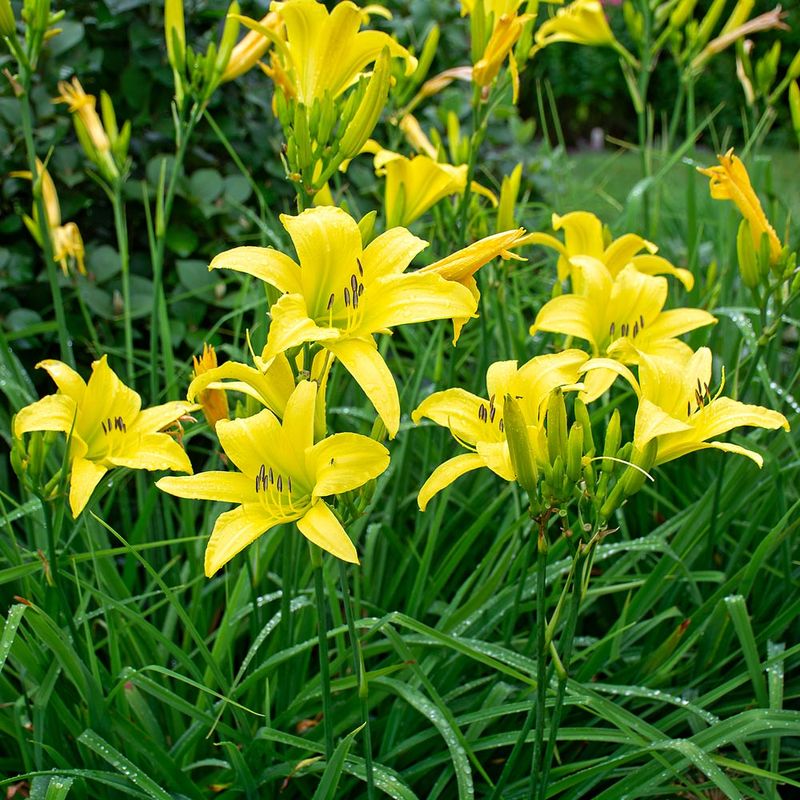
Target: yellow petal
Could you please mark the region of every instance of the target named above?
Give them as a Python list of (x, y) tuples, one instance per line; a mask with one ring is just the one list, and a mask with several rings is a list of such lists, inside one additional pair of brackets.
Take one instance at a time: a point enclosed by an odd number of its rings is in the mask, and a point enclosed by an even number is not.
[(571, 294), (564, 294), (556, 297), (547, 302), (540, 310), (530, 330), (531, 335), (535, 335), (539, 331), (564, 334), (582, 339), (590, 343), (594, 351), (598, 351), (598, 330), (603, 323), (597, 324), (597, 319), (604, 310), (597, 307), (597, 303), (584, 296)]
[(470, 453), (457, 456), (439, 465), (425, 482), (418, 493), (418, 503), (420, 510), (424, 512), (431, 498), (448, 486), (458, 478), (468, 472), (486, 466), (481, 456), (475, 453)]
[(72, 462), (70, 479), (69, 502), (73, 517), (77, 518), (88, 502), (95, 488), (107, 471), (106, 467), (84, 458), (75, 458)]
[(174, 496), (188, 499), (207, 500), (240, 504), (258, 501), (253, 480), (239, 472), (208, 471), (185, 477), (164, 477), (155, 483), (158, 488)]
[(428, 242), (413, 235), (406, 228), (396, 227), (388, 230), (377, 237), (364, 249), (361, 260), (366, 276), (375, 277), (402, 273), (410, 265), (414, 258), (428, 246)]
[(716, 449), (726, 452), (742, 455), (754, 461), (759, 468), (763, 467), (763, 457), (758, 453), (749, 449), (732, 443), (722, 442), (688, 442), (672, 443), (669, 437), (659, 443), (658, 454), (655, 463), (658, 465), (669, 462), (689, 453), (704, 449)]
[(514, 481), (516, 477), (510, 456), (508, 445), (506, 441), (500, 442), (478, 442), (476, 448), (479, 456), (483, 459), (484, 465), (490, 469), (506, 481)]
[(389, 452), (383, 445), (367, 437), (352, 433), (340, 433), (327, 438), (315, 445), (306, 456), (307, 470), (314, 478), (313, 498), (316, 498), (351, 491), (365, 484), (385, 471), (389, 464)]
[(171, 470), (192, 473), (192, 466), (187, 455), (181, 446), (166, 433), (154, 433), (139, 435), (132, 435), (128, 433), (114, 453), (107, 458), (108, 462), (114, 466), (150, 470)]
[(454, 388), (434, 393), (425, 399), (412, 413), (412, 420), (417, 424), (422, 417), (430, 419), (440, 426), (448, 428), (457, 440), (473, 446), (484, 436), (484, 426), (479, 415), (479, 409), (486, 404), (485, 400), (460, 388)]
[(14, 418), (14, 435), (19, 438), (25, 433), (36, 431), (59, 431), (69, 434), (73, 427), (76, 414), (76, 403), (66, 395), (57, 394), (47, 396), (20, 410)]
[(675, 267), (666, 259), (660, 256), (648, 254), (634, 256), (630, 261), (638, 271), (649, 275), (666, 274), (673, 276), (683, 284), (687, 291), (691, 291), (694, 285), (694, 276), (689, 270)]
[(693, 308), (677, 308), (662, 312), (645, 331), (647, 339), (651, 340), (672, 338), (707, 325), (715, 324), (717, 320), (714, 316), (705, 310)]
[(691, 426), (673, 417), (646, 398), (640, 400), (636, 416), (634, 440), (634, 446), (641, 450), (648, 442), (657, 437), (691, 430)]
[(300, 268), (290, 257), (272, 248), (245, 246), (231, 249), (217, 255), (210, 263), (209, 269), (228, 269), (249, 274), (273, 286), (283, 293), (296, 293), (301, 291), (300, 284)]
[(310, 541), (341, 560), (351, 563), (359, 564), (357, 552), (352, 542), (341, 524), (324, 502), (318, 500), (297, 522), (297, 526), (300, 532)]
[(364, 335), (401, 325), (441, 319), (471, 317), (475, 310), (475, 301), (468, 288), (433, 273), (417, 273), (398, 275), (381, 278), (369, 287), (370, 295), (374, 294), (364, 306), (365, 311), (358, 328)]
[(128, 434), (140, 434), (155, 433), (162, 430), (178, 420), (183, 416), (197, 409), (197, 405), (189, 402), (179, 401), (173, 401), (167, 403), (142, 410), (134, 419), (132, 425), (128, 427)]
[(222, 514), (218, 517), (206, 548), (204, 566), (205, 575), (210, 578), (223, 566), (246, 547), (269, 529), (286, 520), (270, 515), (261, 504), (253, 503), (244, 505)]
[(523, 394), (527, 401), (542, 414), (550, 394), (557, 387), (578, 383), (581, 369), (590, 357), (583, 351), (574, 348), (558, 353), (541, 355), (533, 358), (520, 367), (517, 378), (517, 387), (520, 391), (515, 390), (513, 394)]
[(288, 349), (305, 343), (339, 338), (340, 333), (337, 329), (319, 327), (310, 317), (304, 296), (299, 294), (285, 294), (271, 308), (271, 320), (266, 347), (261, 358), (266, 361), (284, 352)]
[(372, 339), (349, 338), (324, 343), (325, 347), (333, 353), (361, 387), (381, 418), (388, 431), (390, 438), (394, 438), (399, 428), (400, 414), (399, 398), (394, 378)]
[(60, 361), (54, 360), (44, 360), (36, 364), (37, 368), (41, 368), (45, 369), (56, 384), (61, 392), (69, 397), (77, 404), (82, 401), (86, 386), (85, 382), (78, 373), (66, 364)]
[(314, 433), (315, 411), (318, 387), (317, 383), (309, 381), (303, 381), (298, 384), (287, 403), (282, 424), (283, 441), (286, 447), (281, 463), (286, 465), (286, 471), (292, 475), (302, 475), (305, 469), (305, 452), (314, 445)]
[(698, 439), (705, 440), (720, 435), (738, 427), (747, 426), (771, 429), (783, 428), (788, 431), (790, 427), (786, 418), (779, 412), (756, 405), (745, 404), (727, 397), (721, 397), (710, 402), (692, 416), (692, 423), (698, 435)]
[(241, 419), (219, 421), (216, 430), (221, 446), (228, 457), (244, 475), (255, 477), (262, 464), (268, 464), (277, 461), (275, 456), (280, 454), (280, 445), (283, 439), (280, 423), (272, 412), (266, 409), (255, 415)]
[(101, 422), (107, 418), (120, 416), (125, 420), (134, 420), (141, 409), (141, 398), (135, 391), (124, 384), (107, 364), (107, 355), (92, 363), (92, 374), (87, 384), (84, 401), (80, 408), (76, 428), (79, 434), (84, 438), (101, 427)]
[[(612, 241), (605, 249), (600, 258), (614, 276), (630, 263), (641, 250), (646, 249), (650, 255), (657, 251), (657, 246), (634, 233), (627, 233)], [(658, 274), (661, 270), (650, 272), (644, 269), (639, 269), (650, 274)], [(669, 263), (659, 257), (659, 259)]]

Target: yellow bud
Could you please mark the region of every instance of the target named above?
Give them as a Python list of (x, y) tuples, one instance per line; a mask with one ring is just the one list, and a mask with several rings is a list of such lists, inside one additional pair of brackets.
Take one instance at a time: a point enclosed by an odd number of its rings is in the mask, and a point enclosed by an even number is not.
[(571, 428), (569, 433), (567, 447), (566, 473), (568, 478), (573, 484), (577, 484), (581, 476), (584, 438), (582, 425), (576, 422)]
[(581, 425), (583, 433), (583, 449), (586, 454), (593, 456), (595, 449), (592, 432), (591, 420), (586, 405), (581, 399), (576, 397), (573, 409), (576, 422)]
[(522, 171), (522, 163), (518, 163), (509, 176), (504, 176), (502, 182), (497, 214), (496, 232), (501, 232), (515, 228), (514, 214), (520, 186)]
[(238, 2), (235, 0), (230, 5), (228, 9), (222, 35), (220, 41), (219, 49), (216, 60), (216, 64), (217, 80), (220, 80), (226, 69), (236, 43), (240, 24), (237, 16), (240, 10)]
[(800, 86), (796, 80), (789, 85), (789, 104), (793, 127), (800, 144)]
[(165, 35), (169, 62), (176, 72), (181, 73), (185, 62), (185, 55), (186, 45), (183, 0), (165, 0)]
[(531, 440), (523, 413), (517, 400), (509, 394), (504, 396), (503, 415), (503, 422), (511, 460), (518, 482), (531, 498), (535, 497), (538, 480), (538, 475)]
[(681, 28), (692, 15), (698, 0), (681, 0), (673, 10), (670, 16), (669, 22), (669, 26), (674, 29)]
[(553, 465), (557, 457), (565, 458), (567, 449), (567, 416), (563, 393), (559, 387), (551, 392), (548, 402), (547, 417), (547, 433), (548, 453), (550, 461)]

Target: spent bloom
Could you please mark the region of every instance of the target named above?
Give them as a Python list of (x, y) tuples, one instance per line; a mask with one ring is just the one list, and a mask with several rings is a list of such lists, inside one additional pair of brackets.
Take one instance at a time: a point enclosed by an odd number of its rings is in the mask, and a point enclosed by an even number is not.
[[(210, 427), (214, 429), (218, 421), (229, 418), (229, 411), (227, 397), (222, 389), (210, 386), (197, 392), (197, 400)], [(193, 379), (206, 375), (219, 368), (216, 353), (213, 345), (204, 344), (201, 357), (193, 356)]]
[(342, 209), (326, 206), (309, 209), (296, 216), (281, 215), (281, 221), (293, 242), (300, 263), (272, 248), (238, 247), (214, 257), (209, 268), (226, 268), (253, 275), (278, 289), (283, 295), (272, 307), (268, 339), (260, 358), (266, 364), (280, 354), (305, 343), (316, 343), (338, 359), (363, 389), (393, 437), (399, 428), (399, 399), (394, 379), (375, 343), (374, 334), (388, 332), (395, 326), (439, 319), (453, 319), (473, 316), (476, 306), (470, 290), (435, 273), (404, 273), (409, 264), (428, 244), (402, 227), (391, 228), (364, 247), (357, 222)]
[(390, 463), (386, 447), (368, 437), (352, 433), (337, 433), (314, 443), (315, 406), (318, 393), (315, 382), (302, 381), (287, 402), (282, 422), (268, 408), (249, 418), (219, 421), (216, 429), (223, 451), (239, 472), (210, 471), (185, 478), (163, 478), (157, 484), (159, 488), (178, 497), (234, 503), (237, 507), (221, 514), (216, 521), (205, 552), (205, 575), (210, 577), (242, 550), (270, 529), (280, 524), (295, 523), (299, 532), (310, 541), (344, 561), (359, 563), (354, 545), (324, 498), (357, 489), (382, 473)]
[(67, 434), (69, 443), (68, 455), (70, 475), (69, 501), (73, 516), (77, 517), (89, 501), (91, 494), (106, 472), (115, 467), (152, 470), (172, 470), (191, 473), (192, 467), (184, 450), (169, 434), (160, 432), (197, 407), (185, 402), (172, 402), (145, 409), (141, 409), (141, 397), (132, 389), (123, 384), (107, 363), (107, 356), (92, 363), (92, 375), (87, 383), (68, 365), (56, 360), (43, 360), (37, 366), (46, 370), (57, 385), (59, 393), (47, 396), (20, 410), (14, 418), (14, 435), (19, 438), (32, 431), (59, 431)]
[(712, 198), (734, 202), (742, 216), (748, 221), (755, 251), (759, 252), (762, 237), (766, 235), (769, 245), (770, 262), (775, 264), (781, 257), (782, 245), (774, 229), (768, 220), (758, 197), (753, 188), (747, 171), (742, 161), (733, 154), (733, 147), (723, 155), (718, 155), (719, 165), (697, 170), (702, 174), (710, 178), (710, 190)]
[(517, 480), (509, 449), (504, 418), (505, 396), (514, 398), (524, 418), (535, 460), (543, 460), (546, 456), (547, 446), (543, 424), (550, 393), (556, 388), (574, 385), (588, 356), (580, 350), (568, 350), (560, 353), (537, 356), (518, 368), (516, 361), (496, 362), (489, 367), (486, 378), (487, 398), (480, 397), (458, 387), (434, 393), (424, 400), (412, 414), (414, 423), (425, 417), (450, 430), (455, 440), (470, 452), (456, 456), (437, 467), (421, 488), (418, 498), (419, 508), (424, 511), (432, 497), (466, 473), (486, 466), (506, 481)]

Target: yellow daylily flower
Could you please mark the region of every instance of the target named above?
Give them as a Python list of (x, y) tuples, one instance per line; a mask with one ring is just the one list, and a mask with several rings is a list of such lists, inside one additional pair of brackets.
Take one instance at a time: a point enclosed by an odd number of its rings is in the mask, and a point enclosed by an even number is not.
[[(221, 82), (227, 82), (235, 79), (246, 73), (256, 65), (265, 54), (273, 42), (257, 30), (251, 30), (234, 46), (229, 60), (221, 77)], [(283, 21), (276, 11), (270, 11), (259, 21), (259, 25), (272, 31), (277, 35)]]
[(520, 161), (509, 175), (503, 176), (497, 212), (496, 225), (497, 232), (508, 230), (515, 227), (515, 214), (517, 199), (519, 194), (523, 165)]
[(152, 470), (171, 470), (192, 473), (191, 463), (181, 446), (168, 434), (160, 432), (197, 407), (187, 402), (172, 402), (141, 410), (141, 397), (132, 389), (123, 384), (107, 363), (107, 356), (92, 363), (92, 374), (87, 384), (69, 365), (55, 360), (44, 360), (36, 366), (46, 370), (57, 385), (59, 393), (47, 396), (19, 411), (14, 419), (14, 434), (17, 438), (31, 431), (61, 431), (69, 436), (70, 489), (69, 501), (73, 516), (77, 517), (86, 505), (93, 491), (108, 470), (117, 467)]
[(633, 233), (624, 234), (613, 241), (608, 241), (601, 220), (591, 212), (575, 211), (561, 216), (554, 213), (552, 217), (552, 226), (555, 231), (564, 230), (564, 242), (549, 234), (536, 232), (528, 234), (518, 245), (537, 244), (555, 249), (559, 254), (557, 266), (559, 281), (563, 281), (572, 275), (571, 258), (575, 256), (590, 256), (604, 263), (614, 278), (625, 267), (631, 264), (640, 272), (650, 275), (667, 274), (676, 278), (690, 291), (694, 286), (694, 277), (689, 270), (675, 267), (665, 258), (656, 255), (658, 249), (657, 245)]
[(528, 427), (530, 442), (536, 460), (542, 462), (547, 456), (543, 424), (550, 392), (559, 387), (574, 385), (588, 356), (580, 350), (568, 350), (563, 352), (535, 357), (518, 369), (516, 360), (492, 363), (487, 372), (487, 399), (458, 388), (436, 392), (424, 400), (411, 415), (415, 423), (424, 417), (450, 430), (456, 441), (471, 452), (454, 457), (438, 466), (420, 489), (418, 500), (420, 510), (424, 511), (432, 498), (463, 474), (485, 466), (509, 482), (517, 479), (510, 455), (503, 416), (504, 399), (507, 394), (516, 399)]
[[(213, 430), (221, 419), (229, 419), (229, 410), (227, 397), (224, 391), (218, 388), (208, 386), (197, 392), (197, 398), (209, 427)], [(218, 363), (216, 353), (213, 345), (204, 344), (201, 357), (193, 356), (193, 380), (197, 379), (204, 375), (212, 373), (218, 369)], [(191, 401), (193, 397), (187, 398)]]
[[(607, 355), (623, 363), (637, 363), (640, 354), (682, 355), (689, 351), (688, 345), (674, 338), (697, 328), (715, 323), (717, 319), (703, 309), (679, 308), (664, 311), (668, 289), (666, 278), (643, 274), (628, 264), (615, 277), (600, 260), (586, 256), (572, 258), (573, 269), (578, 275), (581, 292), (561, 295), (550, 300), (539, 311), (530, 332), (545, 331), (573, 336), (588, 342), (593, 356)], [(596, 370), (587, 378), (586, 397), (595, 398), (609, 387), (616, 376), (607, 370)]]
[(418, 121), (412, 114), (408, 113), (403, 116), (398, 125), (408, 142), (417, 152), (425, 155), (434, 160), (438, 160), (438, 148), (434, 146), (429, 137), (426, 135)]
[(58, 82), (59, 97), (54, 102), (67, 104), (70, 112), (77, 115), (87, 132), (92, 144), (99, 153), (110, 151), (111, 144), (101, 120), (96, 110), (96, 98), (86, 93), (77, 77), (73, 77), (71, 82), (63, 81)]
[(599, 0), (575, 0), (567, 6), (558, 9), (555, 15), (541, 24), (534, 37), (535, 44), (531, 51), (531, 56), (548, 45), (558, 42), (566, 42), (591, 46), (610, 46), (630, 62), (636, 61), (633, 57), (616, 39), (608, 23), (602, 4)]
[(359, 383), (393, 437), (399, 428), (400, 410), (396, 384), (374, 341), (374, 333), (389, 332), (398, 325), (441, 319), (470, 317), (477, 308), (469, 290), (436, 274), (403, 273), (411, 261), (428, 244), (401, 227), (391, 228), (364, 247), (357, 222), (342, 209), (322, 205), (295, 216), (281, 215), (281, 221), (291, 237), (300, 263), (272, 248), (240, 247), (220, 254), (210, 263), (210, 269), (225, 268), (248, 273), (274, 286), (284, 294), (272, 307), (268, 339), (260, 358), (266, 363), (287, 350), (314, 341), (335, 356)]
[(512, 102), (516, 104), (519, 92), (519, 73), (513, 50), (528, 23), (535, 19), (535, 15), (529, 14), (504, 13), (495, 17), (493, 29), (482, 56), (474, 65), (473, 74), (473, 80), (478, 86), (487, 87), (493, 83), (506, 59), (508, 58), (512, 79)]
[(742, 161), (733, 154), (733, 147), (723, 155), (718, 156), (719, 166), (697, 169), (700, 173), (710, 178), (710, 190), (712, 198), (733, 201), (744, 218), (748, 221), (756, 253), (760, 248), (762, 235), (766, 234), (768, 239), (771, 263), (776, 263), (781, 255), (782, 245), (774, 229), (769, 222), (764, 212), (759, 199), (753, 188), (747, 171)]
[(205, 574), (209, 578), (247, 546), (276, 525), (295, 522), (300, 533), (310, 541), (344, 561), (359, 563), (355, 547), (335, 515), (323, 498), (357, 489), (384, 472), (389, 463), (389, 452), (379, 443), (365, 436), (343, 432), (314, 443), (314, 424), (317, 387), (314, 382), (302, 381), (289, 398), (282, 423), (268, 408), (249, 418), (220, 421), (216, 429), (223, 451), (240, 472), (205, 472), (186, 478), (164, 478), (156, 483), (159, 488), (178, 497), (236, 503), (237, 507), (220, 515), (216, 521), (205, 552)]
[[(55, 185), (49, 173), (39, 159), (36, 160), (40, 182), (40, 187), (53, 254), (53, 260), (59, 264), (64, 274), (67, 275), (70, 262), (74, 262), (80, 274), (86, 275), (84, 244), (79, 230), (74, 221), (61, 225), (61, 210)], [(41, 247), (37, 211), (34, 205), (33, 217), (24, 216), (23, 219), (31, 234)], [(11, 172), (10, 176), (31, 180), (32, 176), (29, 170)]]
[[(492, 14), (496, 21), (502, 16), (516, 14), (522, 4), (526, 0), (484, 0), (483, 5), (483, 10), (486, 15)], [(462, 16), (470, 15), (474, 13), (475, 7), (475, 0), (461, 0), (460, 4)]]
[(657, 439), (658, 449), (655, 464), (662, 464), (698, 450), (711, 448), (747, 456), (761, 468), (764, 460), (759, 453), (735, 444), (708, 440), (742, 426), (789, 430), (790, 425), (782, 413), (759, 406), (742, 403), (721, 395), (723, 385), (712, 398), (709, 386), (712, 379), (712, 353), (704, 347), (684, 358), (642, 356), (639, 365), (639, 383), (626, 368), (600, 359), (584, 365), (590, 369), (615, 369), (627, 379), (639, 397), (634, 436), (634, 446), (641, 451), (650, 440)]
[[(316, 98), (322, 100), (327, 92), (334, 98), (340, 95), (362, 75), (366, 67), (377, 60), (384, 48), (388, 48), (390, 56), (404, 59), (406, 63), (406, 74), (411, 74), (416, 67), (416, 60), (409, 52), (386, 33), (373, 30), (359, 31), (364, 21), (363, 11), (350, 0), (339, 1), (330, 13), (324, 4), (315, 0), (287, 0), (270, 4), (270, 9), (278, 14), (284, 23), (284, 37), (282, 41), (276, 38), (273, 65), (285, 78), (291, 95), (310, 108)], [(254, 21), (243, 18), (244, 23), (263, 33), (263, 29), (251, 25)]]
[[(524, 260), (510, 251), (526, 233), (522, 227), (515, 230), (505, 231), (483, 238), (464, 248), (419, 270), (419, 273), (435, 273), (451, 281), (456, 281), (469, 289), (477, 305), (480, 299), (480, 293), (474, 275), (482, 267), (498, 256)], [(469, 318), (454, 318), (454, 345), (458, 340), (461, 330)]]

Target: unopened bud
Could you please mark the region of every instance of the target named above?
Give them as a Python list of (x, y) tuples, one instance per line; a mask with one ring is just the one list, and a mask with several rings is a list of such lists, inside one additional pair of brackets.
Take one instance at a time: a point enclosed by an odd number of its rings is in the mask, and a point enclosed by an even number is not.
[(437, 49), (440, 37), (440, 29), (438, 25), (434, 23), (428, 34), (424, 43), (418, 61), (417, 66), (411, 77), (411, 82), (415, 86), (422, 82), (425, 78), (429, 70)]
[(586, 405), (581, 399), (576, 397), (574, 404), (573, 411), (576, 422), (581, 425), (583, 432), (583, 448), (585, 453), (590, 456), (594, 455), (595, 449), (592, 432), (591, 421)]
[(753, 243), (753, 239), (750, 230), (750, 222), (746, 219), (742, 219), (739, 226), (736, 239), (739, 270), (743, 283), (750, 289), (756, 288), (760, 282), (760, 277), (757, 257)]
[(362, 243), (362, 247), (366, 248), (372, 240), (377, 211), (373, 210), (366, 214), (359, 220), (358, 225)]
[(787, 71), (787, 78), (793, 81), (800, 77), (800, 51), (799, 49), (791, 62), (789, 67)]
[(16, 25), (13, 10), (9, 0), (0, 0), (0, 35), (7, 37), (15, 36), (16, 31)]
[(657, 453), (658, 447), (656, 439), (651, 439), (645, 446), (642, 451), (635, 450), (631, 463), (620, 480), (626, 497), (630, 497), (641, 489), (645, 481), (648, 477), (648, 472), (654, 464)]
[(547, 432), (548, 454), (550, 462), (554, 464), (557, 457), (561, 455), (562, 461), (566, 457), (567, 443), (567, 416), (563, 393), (561, 389), (557, 388), (550, 393), (547, 412)]
[(517, 400), (510, 395), (504, 395), (503, 422), (511, 460), (518, 482), (531, 498), (535, 497), (538, 481), (538, 476), (532, 444), (525, 418)]
[(622, 503), (625, 501), (625, 495), (623, 487), (623, 483), (620, 479), (615, 485), (612, 490), (603, 503), (599, 511), (599, 515), (602, 520), (608, 520)]
[(789, 104), (793, 128), (800, 144), (800, 84), (795, 80), (789, 85)]
[(674, 29), (681, 28), (693, 13), (698, 0), (681, 0), (673, 10), (670, 16), (669, 23), (670, 27)]
[(229, 6), (220, 42), (219, 49), (216, 60), (216, 64), (217, 80), (220, 80), (230, 60), (232, 53), (237, 41), (239, 29), (239, 20), (236, 16), (240, 10), (239, 4), (234, 0)]
[(518, 163), (509, 176), (503, 176), (497, 214), (496, 230), (498, 233), (515, 228), (514, 213), (520, 187), (522, 171), (522, 163)]
[(603, 456), (601, 468), (603, 472), (608, 473), (612, 472), (614, 468), (614, 462), (611, 458), (615, 458), (619, 449), (621, 440), (621, 425), (619, 412), (615, 409), (609, 422), (605, 437)]
[(169, 62), (175, 72), (179, 74), (183, 72), (185, 61), (186, 45), (183, 0), (165, 0), (165, 35)]
[(575, 423), (570, 430), (568, 438), (566, 469), (568, 479), (574, 484), (577, 484), (581, 476), (584, 439), (582, 425)]

